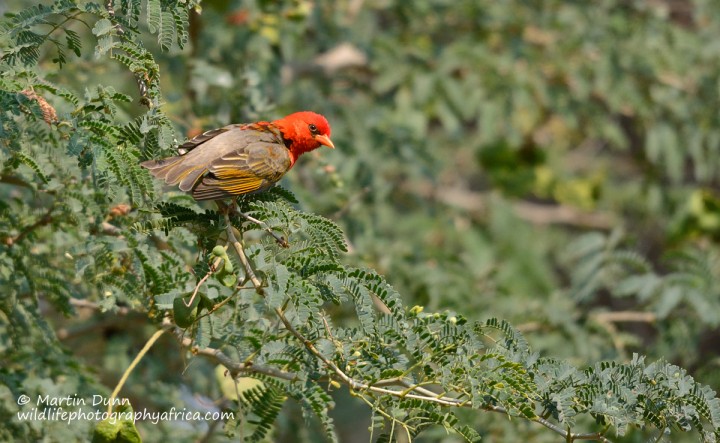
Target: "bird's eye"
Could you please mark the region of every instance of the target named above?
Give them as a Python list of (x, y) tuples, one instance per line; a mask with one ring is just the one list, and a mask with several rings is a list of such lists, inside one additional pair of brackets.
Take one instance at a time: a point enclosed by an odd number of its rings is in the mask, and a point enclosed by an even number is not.
[(313, 124), (309, 124), (309, 129), (312, 134), (317, 134), (319, 132), (317, 126)]

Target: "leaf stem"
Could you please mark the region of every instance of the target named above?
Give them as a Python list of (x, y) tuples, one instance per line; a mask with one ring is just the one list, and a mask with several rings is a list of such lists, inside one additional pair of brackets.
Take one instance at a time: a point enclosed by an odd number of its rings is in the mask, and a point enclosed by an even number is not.
[(108, 401), (108, 414), (109, 416), (112, 412), (114, 401), (133, 370), (152, 346), (166, 330), (166, 327), (155, 332), (150, 338), (132, 362), (125, 371), (122, 376), (111, 395)]

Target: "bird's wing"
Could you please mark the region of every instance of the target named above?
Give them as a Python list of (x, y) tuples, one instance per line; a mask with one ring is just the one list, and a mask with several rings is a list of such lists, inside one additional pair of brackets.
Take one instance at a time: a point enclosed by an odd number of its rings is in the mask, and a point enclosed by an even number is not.
[[(157, 178), (164, 179), (167, 184), (176, 185), (183, 191), (191, 191), (198, 185), (204, 176), (210, 174), (210, 167), (216, 163), (222, 168), (227, 168), (230, 163), (222, 160), (226, 156), (231, 157), (236, 156), (243, 157), (245, 152), (251, 152), (250, 147), (258, 145), (276, 145), (287, 151), (283, 142), (282, 136), (276, 128), (254, 124), (252, 125), (232, 125), (210, 131), (198, 136), (182, 145), (186, 149), (190, 149), (186, 154), (164, 159), (146, 162), (142, 164)], [(250, 174), (271, 174), (264, 170), (256, 158), (262, 153), (254, 153), (251, 160), (240, 162), (238, 167), (242, 168), (253, 167), (260, 168), (258, 173), (253, 173), (252, 168), (248, 169)]]
[(193, 189), (193, 197), (198, 200), (216, 199), (256, 192), (264, 190), (279, 180), (289, 169), (291, 165), (289, 150), (281, 143), (260, 141), (252, 143), (241, 149), (232, 151), (213, 161), (208, 168), (208, 172)]

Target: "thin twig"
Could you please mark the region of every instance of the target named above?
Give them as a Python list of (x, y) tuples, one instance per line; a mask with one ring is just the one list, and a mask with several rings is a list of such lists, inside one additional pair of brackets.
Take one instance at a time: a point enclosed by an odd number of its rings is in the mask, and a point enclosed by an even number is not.
[(160, 329), (154, 333), (141, 350), (125, 371), (122, 376), (111, 395), (108, 402), (108, 415), (111, 415), (113, 407), (114, 401), (133, 370), (152, 346), (167, 329)]
[(51, 34), (62, 26), (69, 21), (75, 19), (83, 23), (90, 29), (89, 25), (76, 17), (86, 12), (84, 11), (79, 11), (72, 15), (62, 15), (66, 18), (60, 22), (54, 24), (48, 23), (43, 23), (47, 25), (51, 25), (51, 29), (46, 34), (42, 36), (42, 40), (48, 38)]
[(264, 295), (264, 292), (261, 281), (258, 279), (253, 270), (244, 251), (243, 245), (241, 243), (236, 237), (234, 233), (234, 228), (230, 221), (229, 215), (225, 211), (224, 216), (226, 224), (226, 228), (228, 239), (233, 246), (239, 257), (244, 268), (247, 278), (249, 278), (259, 295)]
[(219, 309), (230, 301), (240, 290), (247, 289), (255, 289), (248, 287), (236, 287), (234, 292), (229, 296), (220, 302), (213, 305), (212, 308), (203, 314), (197, 317), (196, 321), (202, 318), (210, 315)]
[(243, 217), (249, 221), (256, 224), (262, 228), (266, 232), (274, 238), (278, 244), (284, 248), (288, 248), (289, 244), (287, 240), (283, 237), (276, 234), (267, 224), (262, 221), (251, 216), (245, 213), (240, 211), (236, 211), (237, 214)]
[(206, 274), (196, 285), (193, 293), (190, 300), (185, 305), (189, 307), (193, 305), (194, 299), (203, 283), (213, 274), (214, 274), (219, 267), (223, 257), (217, 257)]

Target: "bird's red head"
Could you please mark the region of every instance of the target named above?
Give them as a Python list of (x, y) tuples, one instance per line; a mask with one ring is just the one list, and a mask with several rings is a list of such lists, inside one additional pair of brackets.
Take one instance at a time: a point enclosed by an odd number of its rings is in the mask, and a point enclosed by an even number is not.
[(308, 111), (294, 113), (273, 122), (281, 131), (284, 138), (290, 142), (288, 147), (293, 155), (293, 162), (300, 155), (318, 148), (322, 145), (334, 148), (334, 145), (330, 139), (331, 129), (326, 118), (319, 114)]

